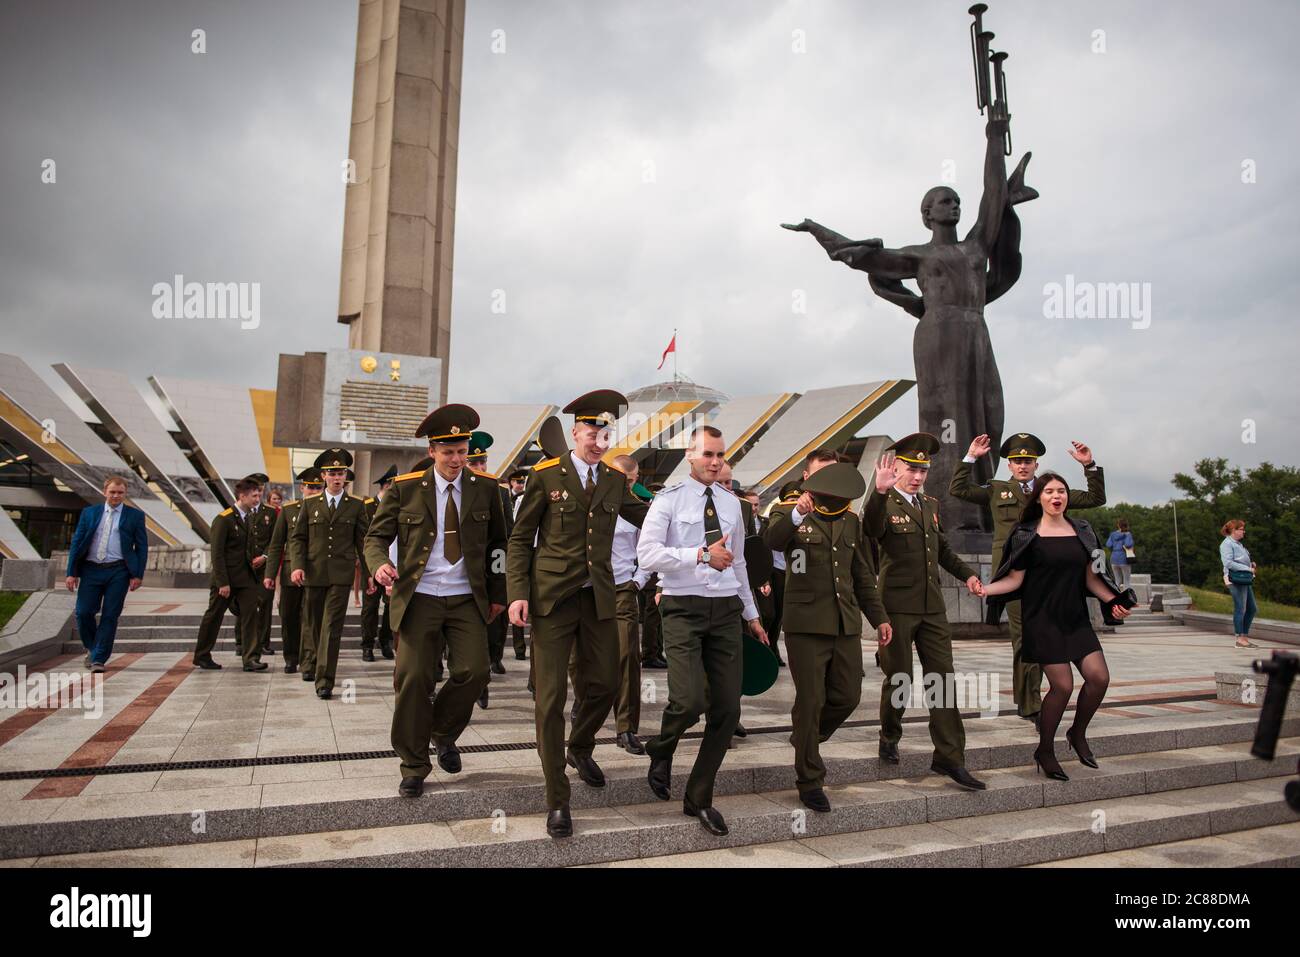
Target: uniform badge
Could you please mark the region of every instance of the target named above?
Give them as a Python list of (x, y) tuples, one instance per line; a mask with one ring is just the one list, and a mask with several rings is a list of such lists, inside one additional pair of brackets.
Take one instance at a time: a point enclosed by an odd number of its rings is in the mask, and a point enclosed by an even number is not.
[(706, 509), (706, 516), (709, 517), (713, 517), (714, 513), (713, 509), (709, 508), (711, 509)]
[(556, 502), (560, 501), (561, 497), (561, 494), (559, 490), (552, 490), (550, 493), (550, 497), (551, 501)]
[(569, 497), (569, 493), (566, 489), (561, 492), (561, 498), (566, 501)]

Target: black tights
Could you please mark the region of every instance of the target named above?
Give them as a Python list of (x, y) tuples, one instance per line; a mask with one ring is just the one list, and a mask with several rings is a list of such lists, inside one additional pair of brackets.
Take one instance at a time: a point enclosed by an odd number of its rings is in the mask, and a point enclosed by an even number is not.
[[(1043, 698), (1040, 719), (1040, 739), (1039, 750), (1044, 754), (1051, 754), (1057, 729), (1068, 704), (1073, 690), (1073, 677), (1070, 663), (1041, 665), (1049, 681), (1049, 690)], [(1078, 697), (1073, 728), (1077, 729), (1077, 738), (1081, 741), (1085, 737), (1087, 726), (1103, 701), (1109, 682), (1109, 671), (1102, 651), (1095, 651), (1075, 663), (1084, 679)]]

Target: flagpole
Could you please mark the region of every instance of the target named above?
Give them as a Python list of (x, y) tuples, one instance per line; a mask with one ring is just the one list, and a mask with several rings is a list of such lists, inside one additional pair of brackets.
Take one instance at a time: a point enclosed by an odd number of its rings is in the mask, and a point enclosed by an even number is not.
[(677, 329), (674, 327), (673, 338), (674, 378), (674, 385), (680, 382), (678, 371), (677, 357), (678, 351), (675, 340), (677, 333)]

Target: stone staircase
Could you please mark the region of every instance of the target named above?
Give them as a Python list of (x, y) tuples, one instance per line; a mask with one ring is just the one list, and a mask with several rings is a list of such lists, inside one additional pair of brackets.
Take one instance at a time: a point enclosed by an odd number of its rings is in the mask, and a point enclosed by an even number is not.
[[(114, 653), (182, 652), (193, 650), (202, 616), (189, 614), (124, 615), (120, 618), (113, 649)], [(215, 650), (236, 653), (236, 617), (228, 612), (224, 617)], [(344, 648), (350, 642), (359, 643), (361, 632), (359, 610), (349, 607), (349, 614), (345, 621), (343, 633)], [(62, 654), (83, 654), (84, 650), (74, 624), (73, 633), (60, 649)], [(272, 615), (271, 638), (272, 646), (278, 651), (280, 644), (280, 619), (278, 613)]]
[(730, 752), (718, 779), (715, 803), (730, 824), (730, 836), (716, 839), (681, 812), (680, 791), (696, 745), (684, 741), (676, 763), (673, 801), (647, 801), (646, 760), (598, 749), (608, 782), (604, 789), (589, 789), (572, 775), (575, 836), (559, 843), (546, 836), (540, 776), (530, 754), (518, 766), (475, 771), (472, 753), (459, 776), (434, 772), (420, 800), (398, 798), (395, 758), (368, 760), (366, 775), (333, 780), (118, 794), (80, 794), (53, 802), (25, 801), (33, 820), (0, 826), (0, 858), (43, 857), (42, 863), (72, 866), (202, 865), (271, 866), (568, 866), (602, 864), (688, 866), (937, 866), (1101, 865), (1126, 863), (1116, 856), (1143, 849), (1168, 861), (1202, 864), (1216, 856), (1242, 864), (1300, 864), (1300, 817), (1282, 801), (1283, 777), (1295, 774), (1300, 748), (1300, 718), (1287, 719), (1274, 763), (1249, 756), (1257, 711), (1219, 712), (1144, 719), (1098, 717), (1089, 740), (1102, 766), (1085, 769), (1057, 742), (1070, 781), (1056, 782), (1034, 772), (1032, 731), (1015, 717), (984, 720), (968, 734), (967, 765), (989, 784), (985, 792), (967, 792), (932, 772), (924, 725), (908, 723), (900, 766), (882, 765), (874, 755), (874, 732), (850, 731), (825, 746), (831, 813), (805, 811), (793, 789), (788, 747), (742, 747)]

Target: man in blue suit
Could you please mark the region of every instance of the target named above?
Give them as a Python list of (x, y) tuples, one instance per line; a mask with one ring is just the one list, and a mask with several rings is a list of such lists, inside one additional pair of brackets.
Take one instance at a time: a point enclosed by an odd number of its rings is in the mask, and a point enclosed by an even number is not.
[(70, 549), (65, 582), (68, 591), (77, 591), (76, 616), (79, 635), (87, 653), (83, 662), (92, 672), (102, 673), (111, 654), (118, 622), (128, 590), (133, 591), (140, 586), (145, 568), (147, 549), (144, 512), (124, 504), (128, 486), (122, 478), (111, 475), (104, 483), (105, 504), (88, 506), (82, 510)]

